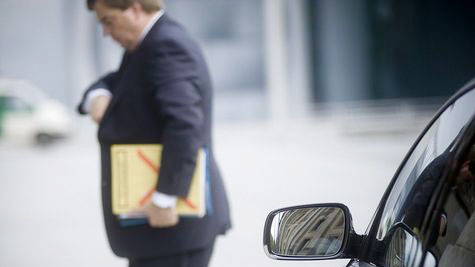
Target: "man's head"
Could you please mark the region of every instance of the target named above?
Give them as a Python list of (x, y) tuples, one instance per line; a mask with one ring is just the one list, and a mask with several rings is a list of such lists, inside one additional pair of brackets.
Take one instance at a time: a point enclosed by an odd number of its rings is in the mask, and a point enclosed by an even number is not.
[(160, 10), (163, 9), (164, 5), (162, 1), (163, 0), (87, 0), (87, 6), (90, 11), (94, 10), (94, 6), (96, 2), (102, 2), (109, 7), (124, 10), (128, 8), (133, 4), (131, 3), (137, 2), (141, 5), (146, 12), (152, 13)]
[(155, 13), (163, 8), (162, 0), (87, 0), (87, 5), (89, 9), (94, 11), (103, 28), (104, 35), (109, 35), (123, 47), (128, 50), (133, 50), (138, 45), (142, 31)]

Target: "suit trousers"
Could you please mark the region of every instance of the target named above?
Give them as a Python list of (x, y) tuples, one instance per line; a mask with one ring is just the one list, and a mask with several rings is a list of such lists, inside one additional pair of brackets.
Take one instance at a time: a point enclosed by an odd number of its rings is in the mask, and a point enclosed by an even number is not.
[(214, 243), (206, 247), (196, 250), (189, 251), (179, 254), (154, 258), (146, 259), (129, 259), (129, 267), (207, 267), (209, 263), (213, 251)]

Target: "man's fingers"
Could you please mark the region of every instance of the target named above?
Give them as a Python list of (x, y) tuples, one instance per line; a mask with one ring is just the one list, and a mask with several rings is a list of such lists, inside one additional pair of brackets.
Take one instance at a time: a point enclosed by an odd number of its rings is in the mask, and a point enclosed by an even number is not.
[(178, 220), (166, 221), (158, 221), (150, 220), (149, 218), (149, 222), (150, 226), (157, 228), (161, 228), (172, 227), (178, 224)]
[(164, 216), (159, 218), (155, 217), (149, 217), (149, 224), (153, 227), (162, 228), (175, 226), (178, 222), (178, 216), (174, 215), (169, 215), (171, 216)]
[(138, 206), (134, 208), (129, 212), (135, 214), (137, 213), (140, 213), (145, 214), (146, 212), (146, 208), (141, 206)]
[(110, 96), (100, 95), (102, 96), (97, 96), (93, 101), (91, 107), (90, 115), (93, 120), (98, 123), (101, 121), (104, 114), (108, 106), (111, 99), (111, 97)]
[(148, 203), (145, 208), (148, 218), (148, 219), (150, 226), (155, 227), (163, 228), (166, 227), (170, 227), (174, 226), (178, 223), (179, 219), (175, 209), (173, 208), (160, 208), (151, 203)]

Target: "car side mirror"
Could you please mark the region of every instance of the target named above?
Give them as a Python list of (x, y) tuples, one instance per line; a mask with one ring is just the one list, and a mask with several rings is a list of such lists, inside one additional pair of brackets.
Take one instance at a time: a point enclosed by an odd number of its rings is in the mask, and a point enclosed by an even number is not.
[[(313, 205), (297, 206), (280, 209), (271, 212), (268, 216), (265, 224), (264, 233), (264, 247), (267, 255), (274, 259), (287, 259), (316, 260), (342, 258), (347, 258), (355, 254), (354, 245), (361, 243), (361, 236), (356, 235), (353, 230), (350, 213), (347, 207), (342, 204), (315, 204)], [(351, 247), (348, 243), (352, 243)]]

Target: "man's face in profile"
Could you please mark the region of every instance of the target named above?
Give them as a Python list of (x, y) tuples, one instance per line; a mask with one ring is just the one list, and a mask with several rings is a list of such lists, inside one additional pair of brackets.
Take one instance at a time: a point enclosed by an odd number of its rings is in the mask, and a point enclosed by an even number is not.
[(107, 6), (103, 1), (97, 1), (93, 8), (99, 21), (102, 24), (104, 36), (110, 36), (123, 47), (128, 50), (133, 50), (137, 45), (140, 39), (141, 29), (138, 24), (137, 21), (138, 16), (137, 3), (135, 3), (130, 7), (124, 10)]

